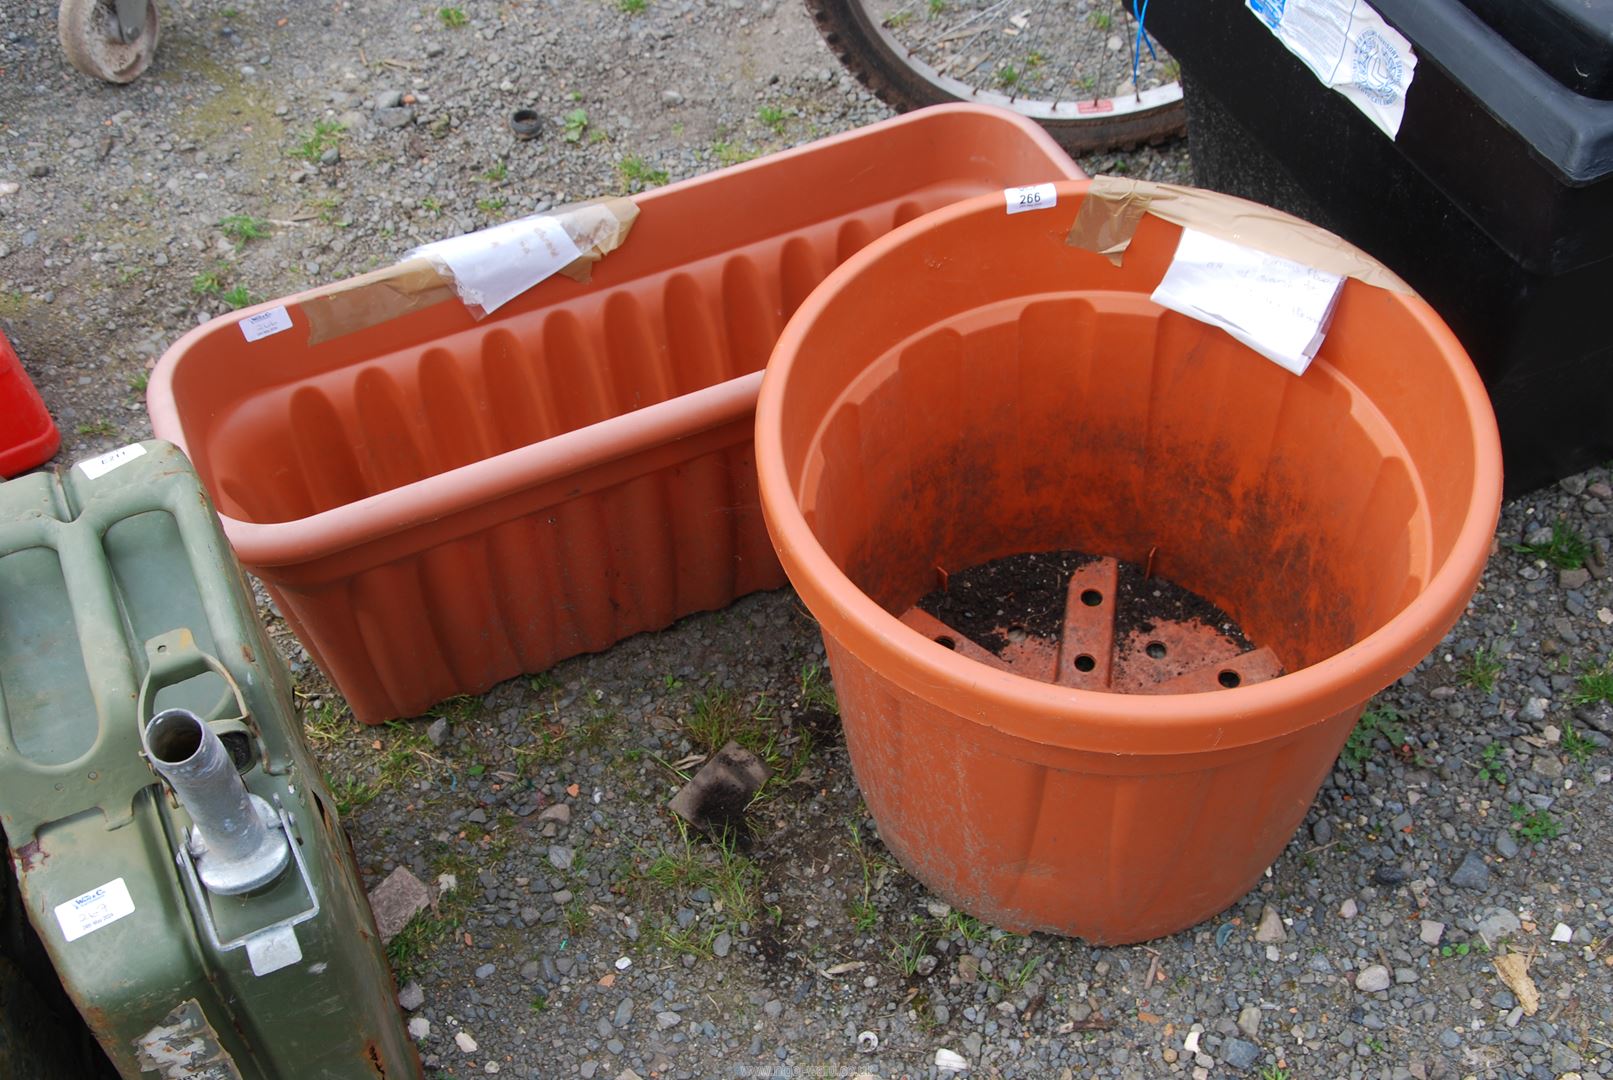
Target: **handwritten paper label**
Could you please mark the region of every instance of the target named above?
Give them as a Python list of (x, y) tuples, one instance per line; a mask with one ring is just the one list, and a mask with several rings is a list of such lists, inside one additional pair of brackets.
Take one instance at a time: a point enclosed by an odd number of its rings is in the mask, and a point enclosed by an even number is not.
[(1152, 296), (1154, 303), (1223, 329), (1243, 343), (1295, 374), (1303, 374), (1321, 345), (1344, 277), (1185, 228), (1173, 261)]
[(54, 910), (66, 941), (72, 942), (134, 912), (135, 907), (124, 879), (118, 878), (56, 906)]
[(1007, 214), (1012, 214), (1052, 208), (1057, 204), (1056, 188), (1052, 182), (1035, 185), (1005, 188), (1004, 193)]
[(96, 479), (133, 460), (146, 454), (145, 448), (139, 443), (127, 445), (97, 457), (80, 462), (78, 466), (90, 480)]

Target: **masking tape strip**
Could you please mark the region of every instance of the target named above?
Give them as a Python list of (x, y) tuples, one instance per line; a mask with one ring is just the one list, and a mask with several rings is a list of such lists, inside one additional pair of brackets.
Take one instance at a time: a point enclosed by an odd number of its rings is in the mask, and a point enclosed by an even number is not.
[[(454, 281), (429, 258), (409, 257), (395, 265), (346, 280), (298, 298), (296, 303), (309, 323), (308, 345), (314, 345), (389, 321), (458, 296)], [(580, 254), (556, 272), (582, 284), (590, 280), (593, 264), (623, 245), (640, 211), (629, 198), (606, 198), (567, 206), (543, 215), (560, 225)], [(475, 308), (471, 311), (478, 317), (485, 313)]]
[(1345, 275), (1392, 292), (1413, 295), (1413, 289), (1386, 267), (1340, 237), (1291, 215), (1236, 197), (1189, 187), (1111, 176), (1094, 177), (1067, 237), (1067, 244), (1103, 255), (1118, 267), (1145, 213), (1238, 244), (1332, 273)]

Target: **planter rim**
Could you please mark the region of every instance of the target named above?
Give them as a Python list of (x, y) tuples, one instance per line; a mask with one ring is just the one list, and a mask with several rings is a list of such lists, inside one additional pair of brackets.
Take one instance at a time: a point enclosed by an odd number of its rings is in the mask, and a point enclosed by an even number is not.
[[(919, 234), (973, 215), (1004, 212), (1001, 194), (985, 194), (930, 212), (873, 241), (828, 275), (787, 323), (765, 372), (757, 408), (755, 441), (762, 507), (771, 536), (791, 582), (828, 635), (909, 692), (1012, 737), (1064, 749), (1116, 754), (1167, 755), (1243, 746), (1287, 735), (1360, 704), (1410, 669), (1432, 650), (1463, 610), (1487, 558), (1499, 513), (1501, 493), (1500, 441), (1488, 395), (1458, 340), (1420, 296), (1392, 294), (1442, 350), (1464, 358), (1452, 371), (1469, 420), (1476, 479), (1464, 518), (1450, 551), (1415, 598), (1374, 632), (1319, 662), (1267, 682), (1218, 691), (1171, 695), (1133, 695), (1077, 689), (1037, 681), (964, 659), (910, 629), (860, 590), (829, 556), (806, 523), (785, 465), (782, 443), (783, 398), (805, 336), (829, 304), (870, 265)], [(1080, 204), (1089, 181), (1058, 181), (1059, 206)]]
[(310, 515), (281, 522), (253, 522), (219, 512), (227, 538), (243, 563), (255, 568), (306, 564), (475, 508), (538, 485), (574, 477), (586, 470), (631, 456), (649, 445), (669, 443), (746, 418), (753, 409), (762, 372), (754, 372), (467, 464)]

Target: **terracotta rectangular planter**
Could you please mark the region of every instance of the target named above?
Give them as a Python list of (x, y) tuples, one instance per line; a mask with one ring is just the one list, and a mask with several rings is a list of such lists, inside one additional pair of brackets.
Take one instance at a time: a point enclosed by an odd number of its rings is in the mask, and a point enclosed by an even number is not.
[[(310, 345), (304, 294), (212, 321), (178, 341), (159, 362), (147, 394), (155, 432), (185, 448), (218, 506), (228, 537), (245, 567), (261, 577), (300, 639), (366, 723), (413, 715), (448, 696), (482, 691), (495, 683), (785, 582), (759, 513), (751, 423), (762, 369), (788, 317), (828, 271), (874, 238), (932, 209), (991, 189), (1081, 175), (1071, 160), (1034, 125), (1003, 112), (969, 105), (923, 111), (647, 193), (627, 244), (597, 264), (590, 284), (552, 277), (478, 323), (453, 299), (360, 332)], [(238, 325), (243, 317), (285, 305), (292, 328), (248, 343)]]

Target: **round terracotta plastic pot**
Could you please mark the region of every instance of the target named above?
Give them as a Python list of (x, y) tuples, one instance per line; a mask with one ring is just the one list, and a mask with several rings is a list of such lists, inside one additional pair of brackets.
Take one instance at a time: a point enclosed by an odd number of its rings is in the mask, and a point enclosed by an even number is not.
[[(1347, 280), (1322, 350), (1305, 375), (1296, 377), (1213, 328), (1161, 308), (1148, 299), (1171, 260), (1181, 229), (1145, 215), (1120, 268), (1065, 241), (1087, 183), (1066, 182), (1052, 210), (1006, 215), (1002, 196), (981, 196), (922, 217), (876, 241), (829, 276), (788, 323), (769, 364), (758, 404), (756, 440), (762, 507), (788, 577), (823, 628), (855, 775), (885, 841), (909, 871), (956, 906), (1007, 928), (1049, 930), (1111, 944), (1173, 933), (1224, 909), (1252, 886), (1295, 831), (1368, 698), (1414, 666), (1453, 624), (1474, 590), (1500, 509), (1500, 451), (1488, 398), (1459, 343), (1422, 300)], [(1282, 676), (1211, 693), (1109, 694), (1039, 681), (977, 662), (905, 625), (898, 617), (949, 573), (1012, 554), (1067, 549), (1136, 561), (1219, 606), (1282, 662)]]

